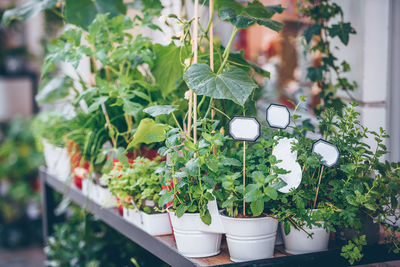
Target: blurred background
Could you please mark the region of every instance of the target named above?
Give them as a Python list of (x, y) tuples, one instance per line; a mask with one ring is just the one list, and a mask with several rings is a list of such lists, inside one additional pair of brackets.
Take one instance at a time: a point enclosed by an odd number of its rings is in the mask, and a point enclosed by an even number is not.
[[(43, 266), (44, 256), (42, 248), (40, 198), (38, 178), (38, 167), (43, 164), (42, 154), (36, 146), (30, 128), (30, 121), (38, 109), (34, 96), (40, 89), (40, 69), (45, 53), (45, 45), (66, 27), (57, 14), (47, 10), (25, 21), (13, 21), (6, 27), (0, 24), (0, 266)], [(387, 145), (390, 151), (386, 158), (392, 161), (400, 161), (400, 23), (400, 1), (392, 0), (334, 0), (343, 10), (343, 20), (350, 22), (357, 34), (352, 34), (347, 46), (338, 41), (332, 45), (339, 60), (346, 60), (352, 69), (343, 76), (357, 83), (357, 87), (351, 92), (338, 91), (337, 95), (345, 101), (356, 99), (360, 104), (362, 123), (373, 131), (382, 127), (386, 129), (391, 137)], [(264, 109), (273, 101), (290, 106), (298, 102), (301, 95), (307, 95), (307, 105), (310, 111), (306, 114), (312, 121), (314, 114), (312, 110), (321, 102), (319, 89), (312, 84), (306, 71), (310, 66), (319, 66), (321, 58), (317, 53), (313, 54), (305, 53), (308, 44), (304, 41), (304, 30), (313, 23), (299, 12), (299, 0), (262, 0), (267, 5), (282, 4), (287, 10), (274, 18), (284, 23), (284, 28), (279, 34), (258, 25), (240, 31), (232, 49), (244, 51), (244, 57), (270, 73), (270, 80), (260, 77), (258, 81), (261, 85), (261, 97), (257, 104), (260, 110)], [(164, 32), (147, 30), (141, 33), (150, 37), (156, 42), (167, 44), (173, 32), (159, 23)], [(226, 45), (231, 32), (230, 25), (221, 22), (215, 24), (215, 35)], [(182, 7), (181, 1), (163, 0), (163, 14), (180, 14)], [(23, 0), (0, 0), (0, 18), (6, 9), (12, 8), (28, 2)], [(208, 20), (208, 9), (203, 7), (200, 11), (201, 23), (206, 24)], [(82, 63), (80, 67), (80, 73), (84, 78), (88, 73), (88, 64)], [(70, 231), (69, 225), (60, 230), (60, 236)], [(188, 0), (187, 12), (190, 17), (192, 8)], [(104, 229), (105, 235), (116, 235), (110, 230)], [(61, 66), (61, 71), (68, 72), (70, 66)], [(132, 17), (136, 11), (127, 11)], [(138, 253), (143, 253), (136, 248), (132, 248)]]

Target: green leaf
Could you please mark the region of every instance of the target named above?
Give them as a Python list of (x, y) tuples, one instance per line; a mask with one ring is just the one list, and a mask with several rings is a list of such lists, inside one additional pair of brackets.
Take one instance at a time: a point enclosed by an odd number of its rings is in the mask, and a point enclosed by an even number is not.
[(67, 22), (81, 27), (88, 30), (88, 27), (98, 14), (103, 14), (108, 13), (110, 17), (121, 15), (126, 13), (126, 7), (122, 0), (112, 0), (114, 1), (106, 0), (78, 0), (80, 1), (72, 0), (66, 0), (65, 9), (65, 17)]
[(307, 78), (308, 78), (313, 82), (319, 81), (322, 80), (323, 76), (323, 68), (320, 66), (316, 67), (318, 68), (310, 67), (307, 70)]
[(232, 158), (223, 158), (221, 162), (222, 162), (223, 165), (228, 166), (242, 166), (242, 164), (239, 160)]
[(241, 52), (231, 52), (229, 56), (229, 62), (232, 64), (236, 65), (241, 68), (249, 72), (252, 68), (258, 74), (264, 77), (270, 78), (270, 73), (261, 68), (254, 64), (249, 63), (244, 57), (244, 50), (239, 51)]
[(101, 97), (96, 98), (94, 102), (89, 106), (88, 111), (90, 113), (95, 111), (104, 103), (108, 100), (108, 97), (104, 96), (99, 96)]
[(163, 46), (159, 44), (154, 45), (153, 49), (155, 56), (154, 68), (152, 69), (152, 73), (154, 76), (158, 85), (160, 86), (163, 97), (166, 98), (169, 94), (177, 89), (176, 83), (181, 79), (184, 69), (184, 65), (180, 62), (182, 62), (191, 54), (188, 48), (183, 46), (179, 47), (174, 45), (172, 42), (169, 46)]
[(159, 124), (157, 123), (153, 120), (149, 118), (146, 118), (141, 120), (136, 132), (132, 141), (128, 146), (127, 149), (129, 149), (142, 143), (148, 144), (165, 140), (165, 132), (167, 128), (167, 126), (163, 124)]
[(185, 205), (182, 204), (178, 206), (176, 210), (176, 216), (179, 218), (183, 216), (185, 212), (186, 208), (185, 209)]
[(208, 65), (202, 64), (194, 64), (184, 73), (184, 78), (190, 89), (199, 95), (205, 95), (217, 99), (228, 99), (233, 101), (238, 104), (243, 106), (246, 101), (254, 89), (257, 85), (249, 76), (246, 72), (241, 69), (236, 67), (232, 67), (225, 69), (218, 75), (213, 72)]
[(206, 164), (209, 169), (214, 172), (218, 172), (218, 163), (215, 159), (211, 158), (206, 158), (205, 161)]
[(173, 201), (174, 197), (173, 191), (167, 191), (160, 197), (159, 202), (159, 206), (161, 207), (165, 207), (163, 206), (170, 202)]
[(251, 202), (261, 199), (263, 199), (263, 195), (261, 191), (257, 189), (256, 190), (252, 190), (246, 193), (244, 197), (245, 201), (247, 202)]
[(271, 199), (276, 200), (278, 196), (278, 193), (276, 189), (275, 188), (268, 186), (270, 187), (266, 187), (265, 190), (265, 194), (271, 198)]
[(290, 233), (291, 225), (290, 223), (285, 221), (284, 224), (284, 231), (285, 235), (288, 235)]
[(42, 104), (54, 102), (56, 100), (62, 99), (69, 95), (69, 91), (72, 86), (73, 86), (73, 82), (71, 78), (70, 78), (66, 76), (64, 77), (60, 77), (54, 78), (50, 80), (43, 84), (39, 90), (39, 92), (36, 96), (35, 99), (39, 105), (43, 105)]
[(332, 37), (338, 36), (342, 43), (346, 45), (348, 44), (350, 34), (354, 34), (357, 32), (351, 27), (351, 23), (349, 23), (339, 22), (338, 24), (334, 24), (329, 31), (329, 35)]
[(124, 100), (123, 108), (125, 113), (129, 114), (131, 116), (135, 117), (143, 108), (144, 107), (140, 104), (135, 102), (132, 102), (128, 100)]
[(251, 203), (250, 206), (253, 216), (255, 217), (260, 216), (264, 209), (264, 203), (263, 199), (259, 199)]
[(207, 200), (212, 201), (215, 199), (213, 195), (209, 192), (206, 192), (204, 195), (204, 196)]
[(156, 106), (151, 106), (144, 109), (143, 111), (153, 117), (156, 117), (160, 115), (166, 115), (171, 113), (177, 110), (178, 105), (154, 105)]
[(216, 5), (220, 19), (225, 21), (229, 21), (236, 27), (240, 29), (245, 29), (257, 22), (260, 25), (265, 26), (275, 31), (279, 32), (282, 28), (283, 24), (279, 22), (269, 19), (276, 13), (282, 13), (284, 9), (280, 5), (272, 6), (265, 6), (257, 0), (250, 2), (245, 6), (235, 1), (229, 0), (217, 0)]
[(314, 35), (319, 35), (321, 31), (321, 25), (319, 24), (315, 24), (308, 27), (304, 30), (303, 35), (304, 36), (307, 43), (310, 43)]
[(30, 18), (35, 16), (45, 9), (49, 9), (55, 6), (58, 2), (58, 0), (32, 0), (16, 8), (7, 10), (4, 13), (2, 19), (2, 23), (5, 27), (6, 26), (13, 20), (26, 20)]
[(211, 216), (209, 210), (207, 209), (204, 214), (200, 214), (201, 219), (204, 224), (209, 225), (211, 224)]

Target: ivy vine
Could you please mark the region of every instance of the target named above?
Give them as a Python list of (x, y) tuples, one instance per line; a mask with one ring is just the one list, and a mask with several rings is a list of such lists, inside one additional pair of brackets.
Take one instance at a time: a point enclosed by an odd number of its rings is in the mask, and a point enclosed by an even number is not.
[[(321, 56), (321, 61), (307, 69), (307, 77), (311, 82), (316, 83), (320, 91), (319, 95), (322, 103), (316, 107), (314, 111), (318, 116), (323, 111), (330, 107), (340, 111), (344, 106), (343, 100), (337, 96), (337, 90), (343, 90), (351, 100), (355, 100), (350, 92), (357, 88), (357, 83), (346, 78), (343, 75), (351, 70), (349, 63), (344, 60), (340, 61), (335, 55), (331, 43), (334, 38), (338, 38), (343, 45), (348, 46), (350, 35), (356, 33), (350, 22), (345, 22), (342, 8), (338, 5), (330, 0), (307, 0), (301, 8), (302, 13), (311, 20), (312, 25), (305, 29), (303, 35), (308, 46), (308, 52), (313, 54), (317, 53)], [(331, 22), (340, 17), (338, 22)]]

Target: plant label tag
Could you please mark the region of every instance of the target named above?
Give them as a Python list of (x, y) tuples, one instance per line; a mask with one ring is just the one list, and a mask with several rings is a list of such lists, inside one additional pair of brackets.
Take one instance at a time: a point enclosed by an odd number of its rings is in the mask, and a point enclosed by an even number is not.
[(260, 135), (260, 124), (257, 120), (257, 119), (253, 117), (235, 116), (230, 120), (229, 125), (229, 133), (231, 137), (235, 140), (242, 141), (248, 141), (253, 142), (257, 140)]
[(266, 119), (268, 123), (271, 128), (286, 129), (287, 127), (290, 123), (290, 113), (287, 107), (283, 105), (277, 104), (270, 104), (266, 111)]
[(286, 186), (283, 187), (277, 190), (282, 193), (288, 193), (292, 190), (297, 188), (300, 184), (302, 180), (302, 170), (300, 165), (297, 161), (297, 151), (292, 151), (292, 147), (299, 141), (293, 138), (280, 138), (278, 142), (274, 147), (272, 151), (272, 155), (274, 155), (280, 162), (276, 164), (277, 167), (291, 172), (286, 174), (282, 174), (278, 175), (285, 183), (286, 181)]
[(338, 148), (333, 144), (329, 142), (322, 139), (317, 140), (313, 145), (312, 152), (319, 153), (322, 157), (323, 166), (330, 167), (334, 166), (337, 162), (340, 154)]

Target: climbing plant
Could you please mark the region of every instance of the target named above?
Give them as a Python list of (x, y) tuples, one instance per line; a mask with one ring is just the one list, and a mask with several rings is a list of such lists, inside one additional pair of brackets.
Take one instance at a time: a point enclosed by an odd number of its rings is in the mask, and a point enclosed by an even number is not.
[(343, 75), (351, 70), (349, 63), (344, 60), (339, 60), (335, 52), (332, 41), (337, 38), (342, 44), (347, 46), (351, 35), (356, 33), (350, 22), (345, 22), (342, 8), (336, 3), (330, 0), (307, 0), (301, 7), (302, 13), (311, 20), (312, 25), (305, 29), (303, 35), (305, 39), (307, 52), (320, 57), (320, 60), (307, 69), (307, 78), (317, 85), (320, 90), (319, 96), (322, 101), (315, 109), (317, 115), (328, 108), (332, 107), (337, 110), (342, 110), (344, 103), (342, 99), (338, 97), (337, 93), (340, 89), (345, 92), (351, 100), (355, 100), (351, 93), (357, 86), (357, 83), (347, 78)]

